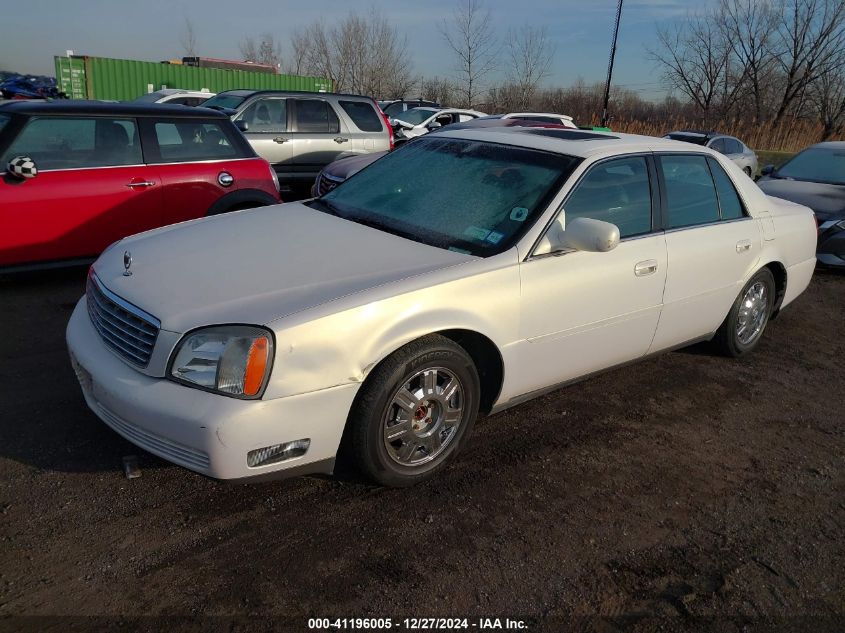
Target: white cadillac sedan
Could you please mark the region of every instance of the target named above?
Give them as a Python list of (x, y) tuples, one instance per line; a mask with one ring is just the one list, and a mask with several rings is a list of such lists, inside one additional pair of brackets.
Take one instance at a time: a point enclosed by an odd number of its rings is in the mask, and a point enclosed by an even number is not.
[(479, 411), (495, 412), (601, 370), (710, 338), (727, 356), (741, 356), (758, 345), (768, 321), (806, 289), (815, 267), (816, 226), (810, 209), (766, 196), (729, 159), (708, 149), (656, 138), (539, 128), (450, 130), (421, 138), (376, 162), (321, 198), (186, 222), (125, 239), (105, 251), (90, 270), (87, 291), (73, 313), (66, 333), (71, 357), (88, 405), (106, 424), (133, 443), (176, 464), (216, 478), (233, 479), (331, 472), (342, 440), (365, 475), (387, 486), (405, 486), (430, 478), (453, 457), (467, 439)]

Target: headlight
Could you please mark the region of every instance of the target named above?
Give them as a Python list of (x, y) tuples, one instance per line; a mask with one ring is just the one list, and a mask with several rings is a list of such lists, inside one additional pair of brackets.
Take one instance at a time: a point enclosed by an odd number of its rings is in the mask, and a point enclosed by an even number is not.
[(253, 326), (232, 325), (203, 328), (186, 335), (177, 347), (170, 364), (169, 374), (171, 378), (189, 385), (226, 395), (247, 399), (260, 397), (266, 385), (273, 359), (273, 336), (267, 329)]

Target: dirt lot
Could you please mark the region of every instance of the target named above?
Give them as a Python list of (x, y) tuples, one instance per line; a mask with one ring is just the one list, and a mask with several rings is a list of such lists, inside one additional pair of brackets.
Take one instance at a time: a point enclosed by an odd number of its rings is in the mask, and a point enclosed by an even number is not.
[[(84, 270), (0, 281), (0, 630), (143, 629), (249, 630), (271, 625), (305, 631), (308, 617), (468, 617), (471, 630), (483, 615), (525, 619), (531, 630), (845, 631), (845, 417), (842, 410), (845, 360), (845, 276), (818, 272), (808, 292), (771, 324), (758, 352), (735, 362), (711, 355), (706, 347), (693, 348), (620, 369), (479, 422), (465, 452), (437, 481), (409, 490), (378, 489), (349, 476), (236, 486), (209, 480), (144, 453), (113, 433), (87, 410), (67, 360), (63, 329), (83, 286)], [(128, 481), (120, 471), (121, 457), (137, 453), (144, 476)], [(115, 619), (119, 616), (204, 615), (203, 620)], [(108, 616), (65, 620), (10, 616)]]

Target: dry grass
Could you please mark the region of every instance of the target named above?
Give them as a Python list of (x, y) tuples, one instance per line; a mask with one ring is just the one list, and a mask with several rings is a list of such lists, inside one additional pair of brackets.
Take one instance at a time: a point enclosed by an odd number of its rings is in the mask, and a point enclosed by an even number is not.
[[(818, 141), (822, 138), (822, 125), (816, 122), (798, 121), (789, 119), (776, 124), (753, 125), (739, 120), (724, 120), (706, 128), (737, 137), (754, 150), (765, 150), (794, 153)], [(615, 119), (610, 127), (615, 131), (656, 136), (662, 136), (673, 130), (690, 129), (702, 129), (702, 125), (681, 118), (664, 122)]]

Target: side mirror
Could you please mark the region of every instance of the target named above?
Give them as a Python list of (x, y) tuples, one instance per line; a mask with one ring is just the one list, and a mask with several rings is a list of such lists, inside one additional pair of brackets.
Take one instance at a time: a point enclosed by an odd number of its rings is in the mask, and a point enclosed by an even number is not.
[(431, 123), (426, 127), (430, 130), (433, 130), (438, 129), (442, 127), (442, 124), (436, 121), (435, 121)]
[(534, 251), (534, 255), (542, 255), (565, 250), (571, 250), (591, 252), (607, 252), (617, 247), (620, 239), (619, 229), (616, 225), (598, 220), (586, 218), (575, 218), (565, 227), (562, 213), (548, 230)]
[(247, 132), (249, 129), (249, 123), (243, 120), (238, 120), (234, 122), (236, 126), (241, 132)]
[(775, 169), (774, 165), (770, 164), (764, 166), (761, 170), (761, 175), (764, 176), (768, 176), (774, 173)]
[(25, 156), (16, 156), (9, 161), (7, 167), (8, 173), (17, 178), (24, 179), (29, 179), (34, 178), (37, 174), (37, 166), (32, 158)]

